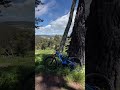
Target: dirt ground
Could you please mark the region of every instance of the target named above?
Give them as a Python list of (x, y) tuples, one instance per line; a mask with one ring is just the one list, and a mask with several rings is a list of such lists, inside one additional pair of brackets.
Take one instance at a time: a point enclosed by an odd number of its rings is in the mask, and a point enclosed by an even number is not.
[(85, 90), (82, 88), (84, 87), (79, 84), (79, 83), (71, 82), (67, 83), (69, 82), (65, 81), (63, 77), (59, 76), (55, 76), (47, 75), (48, 76), (44, 75), (36, 75), (35, 78), (35, 90)]

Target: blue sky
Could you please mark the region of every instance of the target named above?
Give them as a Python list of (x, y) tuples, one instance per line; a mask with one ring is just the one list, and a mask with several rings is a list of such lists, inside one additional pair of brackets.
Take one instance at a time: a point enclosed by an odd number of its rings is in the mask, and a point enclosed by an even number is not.
[[(43, 26), (38, 29), (36, 29), (36, 33), (34, 34), (39, 35), (55, 35), (57, 34), (62, 35), (63, 33), (68, 20), (70, 8), (71, 8), (72, 0), (42, 0), (45, 4), (42, 6), (38, 6), (36, 9), (36, 10), (35, 16), (38, 17), (42, 18), (44, 21), (44, 22), (38, 24), (41, 25)], [(36, 11), (38, 10), (39, 8), (39, 12)], [(75, 13), (74, 11), (74, 15), (75, 17)]]
[(34, 12), (35, 14), (34, 10), (35, 11), (34, 7), (35, 9), (34, 3), (36, 2), (33, 0), (13, 0), (12, 5), (12, 6), (7, 8), (1, 7), (2, 12), (3, 16), (1, 17), (0, 18), (0, 22), (11, 21), (33, 21), (34, 17)]
[[(39, 12), (37, 13), (43, 13), (39, 15), (41, 16), (38, 16), (43, 19), (44, 19), (44, 23), (43, 21), (42, 25), (47, 25), (47, 24), (51, 22), (49, 21), (52, 21), (58, 18), (59, 17), (60, 17), (68, 13), (70, 9), (72, 1), (73, 0), (41, 0), (46, 4), (43, 6), (43, 10), (42, 10)], [(45, 9), (45, 13), (44, 11), (44, 7), (48, 7), (46, 8)]]

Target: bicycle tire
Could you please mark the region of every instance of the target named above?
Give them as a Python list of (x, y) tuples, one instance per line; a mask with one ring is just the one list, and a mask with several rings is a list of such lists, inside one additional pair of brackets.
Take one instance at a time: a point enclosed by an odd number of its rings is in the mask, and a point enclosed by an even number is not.
[(48, 57), (44, 60), (44, 64), (47, 69), (52, 70), (56, 69), (58, 65), (57, 61), (55, 57), (50, 56)]

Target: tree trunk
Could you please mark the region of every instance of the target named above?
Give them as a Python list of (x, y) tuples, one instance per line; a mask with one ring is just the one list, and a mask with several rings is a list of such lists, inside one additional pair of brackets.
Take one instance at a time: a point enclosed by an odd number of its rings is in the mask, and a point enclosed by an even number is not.
[(75, 19), (75, 21), (72, 33), (70, 37), (71, 37), (71, 39), (68, 51), (67, 51), (70, 57), (76, 57), (81, 60), (81, 63), (84, 64), (85, 58), (84, 60), (85, 54), (85, 5), (84, 0), (79, 0), (77, 11)]
[(87, 19), (86, 24), (87, 29), (85, 41), (85, 46), (86, 50), (85, 51), (86, 67), (86, 75), (90, 73), (99, 73), (105, 75), (111, 82), (113, 88), (111, 89), (114, 90), (120, 90), (120, 1), (118, 0), (92, 0), (91, 6), (90, 9), (90, 13)]
[(72, 21), (74, 10), (76, 3), (77, 0), (73, 0), (71, 8), (70, 13), (69, 19), (66, 27), (62, 38), (60, 44), (59, 51), (63, 52), (63, 51), (67, 37), (69, 31)]

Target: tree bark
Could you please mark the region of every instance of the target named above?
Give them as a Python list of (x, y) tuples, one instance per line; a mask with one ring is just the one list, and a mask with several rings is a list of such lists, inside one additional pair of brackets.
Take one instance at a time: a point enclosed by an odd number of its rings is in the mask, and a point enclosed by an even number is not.
[(86, 45), (85, 46), (85, 51), (86, 67), (86, 75), (90, 73), (99, 73), (105, 75), (110, 81), (112, 85), (112, 90), (120, 90), (120, 1), (118, 0), (109, 0), (111, 1), (105, 0), (92, 0), (91, 6), (90, 9), (90, 13), (88, 17), (86, 22), (86, 26), (87, 30), (85, 40)]
[(75, 21), (72, 33), (70, 37), (71, 37), (71, 39), (68, 51), (67, 51), (69, 56), (72, 57), (78, 57), (76, 58), (80, 59), (81, 63), (84, 64), (85, 60), (84, 56), (85, 58), (85, 4), (84, 0), (79, 0), (77, 11), (75, 19)]
[(60, 43), (59, 51), (63, 52), (63, 51), (65, 44), (68, 34), (72, 21), (74, 11), (76, 3), (77, 0), (73, 0), (72, 3), (72, 4), (71, 8), (68, 22), (63, 35)]

